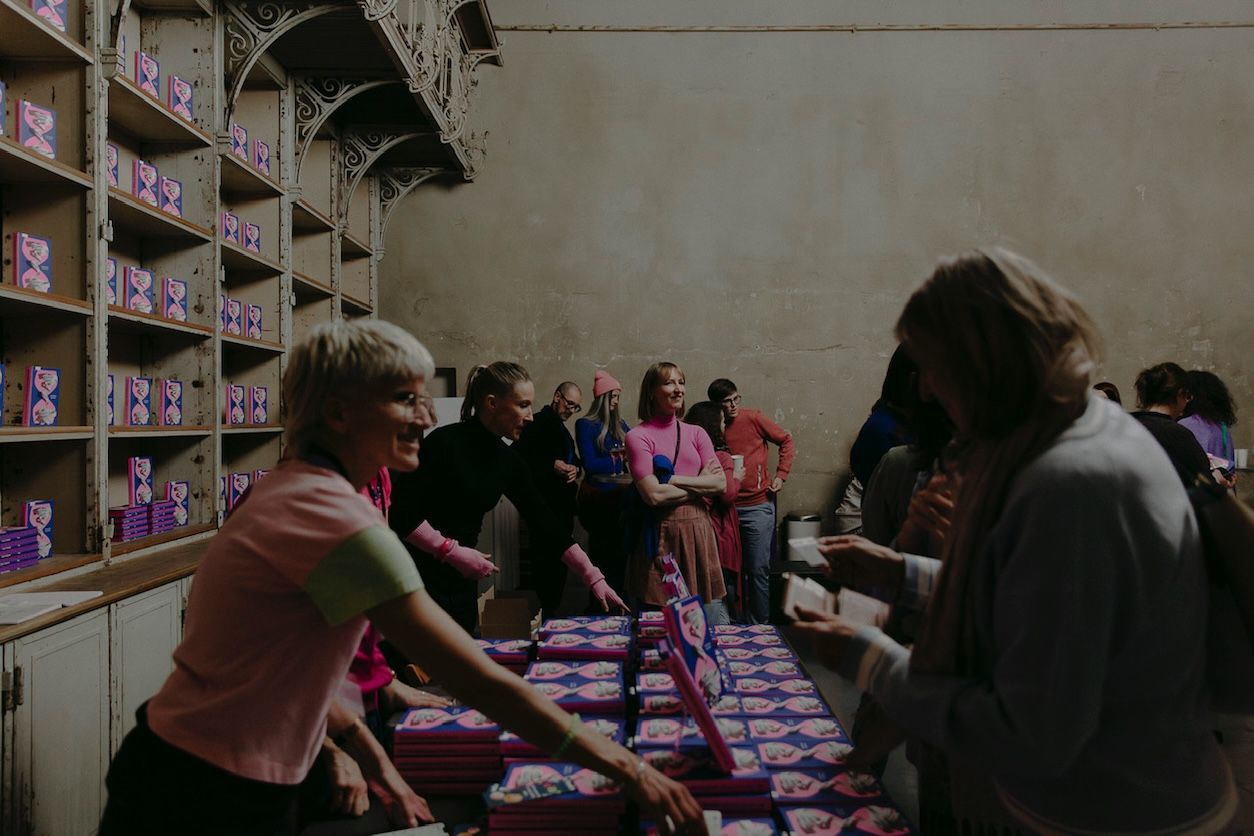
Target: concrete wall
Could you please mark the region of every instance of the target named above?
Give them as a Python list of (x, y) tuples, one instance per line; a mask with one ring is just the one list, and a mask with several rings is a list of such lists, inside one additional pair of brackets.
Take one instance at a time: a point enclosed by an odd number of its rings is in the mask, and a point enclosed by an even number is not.
[[(1102, 373), (1129, 394), (1137, 370), (1162, 359), (1213, 369), (1227, 380), (1242, 406), (1254, 406), (1251, 329), (1254, 196), (1254, 29), (1247, 27), (1127, 28), (1129, 24), (1181, 21), (1182, 5), (1162, 2), (1073, 3), (1061, 11), (1036, 2), (831, 3), (730, 0), (498, 2), (492, 5), (505, 47), (503, 68), (482, 67), (475, 123), (488, 131), (489, 159), (474, 184), (422, 187), (392, 217), (382, 267), (382, 314), (410, 328), (462, 376), (472, 363), (517, 358), (535, 375), (543, 397), (563, 377), (590, 383), (594, 369), (603, 366), (624, 381), (631, 414), (641, 373), (655, 359), (673, 359), (686, 369), (691, 402), (716, 375), (734, 378), (747, 400), (795, 432), (800, 455), (781, 507), (827, 509), (847, 470), (848, 448), (875, 397), (894, 341), (890, 331), (904, 299), (940, 255), (987, 243), (1004, 243), (1032, 257), (1082, 296), (1104, 331), (1108, 353)], [(906, 29), (856, 32), (533, 32), (515, 25), (704, 26), (891, 23)], [(1186, 3), (1189, 21), (1254, 20), (1243, 2)], [(988, 24), (1006, 27), (989, 31), (919, 31), (914, 24)], [(1237, 444), (1254, 444), (1253, 412), (1235, 428)], [(1108, 23), (1126, 28), (1065, 28)]]

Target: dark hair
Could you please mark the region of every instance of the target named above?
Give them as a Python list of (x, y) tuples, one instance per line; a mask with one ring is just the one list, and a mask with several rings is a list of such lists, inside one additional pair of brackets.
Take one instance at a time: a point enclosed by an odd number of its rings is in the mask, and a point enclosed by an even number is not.
[(684, 419), (685, 423), (701, 427), (709, 436), (716, 450), (729, 450), (724, 434), (720, 426), (723, 416), (722, 408), (718, 403), (706, 400), (695, 404), (688, 409)]
[(707, 398), (711, 401), (717, 404), (726, 398), (736, 393), (738, 390), (737, 386), (729, 379), (725, 378), (720, 378), (711, 382), (707, 388)]
[(1094, 384), (1093, 389), (1101, 392), (1110, 400), (1117, 404), (1122, 405), (1122, 402), (1119, 390), (1114, 383), (1107, 381), (1104, 381)]
[(525, 368), (518, 364), (505, 361), (498, 361), (488, 365), (474, 367), (468, 375), (465, 394), (460, 415), (462, 421), (470, 420), (477, 412), (488, 395), (500, 397), (512, 392), (517, 384), (529, 381), (530, 377)]
[(1180, 393), (1188, 391), (1186, 374), (1183, 368), (1173, 362), (1166, 362), (1141, 370), (1135, 381), (1138, 406), (1143, 409), (1158, 405), (1166, 405), (1174, 401)]
[(1191, 370), (1186, 373), (1187, 389), (1192, 398), (1185, 410), (1185, 416), (1196, 415), (1216, 424), (1234, 425), (1237, 421), (1235, 413), (1235, 406), (1228, 389), (1221, 379), (1212, 372), (1201, 370)]
[(903, 345), (899, 345), (890, 359), (881, 388), (881, 394), (876, 406), (883, 405), (902, 412), (908, 409), (915, 396), (918, 368), (914, 360), (910, 358)]

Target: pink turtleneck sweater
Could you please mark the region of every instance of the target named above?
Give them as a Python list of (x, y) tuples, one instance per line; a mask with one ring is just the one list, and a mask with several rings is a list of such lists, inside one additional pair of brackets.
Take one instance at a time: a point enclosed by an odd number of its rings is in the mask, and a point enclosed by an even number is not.
[(699, 474), (706, 463), (717, 459), (709, 435), (700, 427), (679, 422), (672, 416), (667, 418), (656, 416), (630, 430), (625, 439), (629, 468), (635, 480), (653, 473), (653, 456), (660, 454), (670, 459), (674, 457), (676, 446), (676, 425), (680, 428), (679, 456), (674, 469), (675, 475), (694, 476)]

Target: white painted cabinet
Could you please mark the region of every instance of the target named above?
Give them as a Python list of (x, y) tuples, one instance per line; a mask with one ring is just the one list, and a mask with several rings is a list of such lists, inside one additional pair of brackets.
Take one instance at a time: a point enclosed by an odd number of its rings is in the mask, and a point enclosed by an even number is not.
[(135, 713), (139, 706), (155, 694), (173, 668), (172, 654), (180, 639), (183, 602), (181, 582), (174, 582), (110, 606), (112, 659), (111, 666), (113, 706), (111, 752), (116, 752), (125, 736), (135, 725)]
[(13, 687), (11, 725), (13, 748), (5, 784), (10, 794), (5, 832), (25, 836), (77, 836), (96, 833), (105, 798), (104, 779), (110, 755), (110, 727), (109, 610), (101, 609), (12, 642), (6, 647), (5, 660)]

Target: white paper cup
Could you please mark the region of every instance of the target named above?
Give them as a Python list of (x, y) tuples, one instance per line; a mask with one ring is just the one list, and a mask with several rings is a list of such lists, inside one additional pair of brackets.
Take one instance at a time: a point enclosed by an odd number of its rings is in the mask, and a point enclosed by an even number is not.
[(734, 473), (738, 476), (742, 476), (744, 472), (744, 455), (734, 454), (731, 456), (732, 460)]
[(1245, 448), (1239, 448), (1234, 450), (1236, 463), (1237, 468), (1246, 468), (1248, 464), (1248, 456), (1249, 450)]

